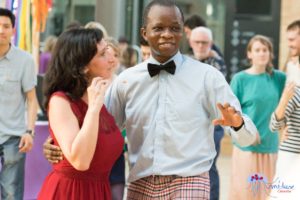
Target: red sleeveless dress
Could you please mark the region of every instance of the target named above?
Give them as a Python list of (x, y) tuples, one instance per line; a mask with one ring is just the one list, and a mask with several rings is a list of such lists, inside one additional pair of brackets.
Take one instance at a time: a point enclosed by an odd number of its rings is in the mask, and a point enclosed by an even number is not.
[[(85, 171), (79, 171), (72, 167), (65, 157), (59, 164), (53, 164), (53, 170), (46, 178), (39, 194), (38, 199), (43, 200), (111, 200), (111, 193), (109, 179), (110, 172), (113, 165), (122, 152), (124, 141), (122, 136), (112, 116), (109, 114), (104, 105), (101, 110), (98, 138), (94, 156), (89, 169)], [(57, 92), (52, 95), (63, 97), (69, 101), (73, 112), (77, 118), (81, 127), (88, 107), (86, 103), (80, 99), (75, 101), (66, 96), (63, 92)], [(58, 146), (58, 144), (51, 128), (51, 123), (49, 126), (51, 136), (54, 140), (54, 144)]]

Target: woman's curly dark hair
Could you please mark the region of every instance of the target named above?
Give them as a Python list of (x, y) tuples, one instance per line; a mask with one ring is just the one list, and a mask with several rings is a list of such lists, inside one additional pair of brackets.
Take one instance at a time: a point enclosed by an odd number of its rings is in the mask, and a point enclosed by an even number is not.
[(97, 43), (101, 41), (103, 36), (102, 32), (97, 29), (73, 29), (62, 33), (58, 39), (52, 55), (52, 58), (49, 65), (48, 70), (45, 76), (44, 87), (45, 103), (45, 108), (48, 108), (49, 99), (54, 92), (58, 91), (62, 91), (64, 92), (73, 99), (77, 99), (81, 98), (88, 86), (88, 81), (87, 77), (84, 72), (85, 68), (91, 60), (97, 53)]

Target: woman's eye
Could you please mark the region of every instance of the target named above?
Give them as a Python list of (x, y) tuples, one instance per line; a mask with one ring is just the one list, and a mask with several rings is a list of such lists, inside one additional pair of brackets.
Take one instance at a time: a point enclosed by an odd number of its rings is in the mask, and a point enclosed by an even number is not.
[(103, 56), (105, 56), (106, 52), (107, 51), (104, 51), (100, 53), (101, 58)]

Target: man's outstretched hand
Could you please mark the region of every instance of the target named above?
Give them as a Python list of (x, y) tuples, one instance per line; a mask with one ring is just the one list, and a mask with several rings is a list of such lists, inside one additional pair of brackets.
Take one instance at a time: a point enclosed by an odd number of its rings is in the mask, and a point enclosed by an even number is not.
[(223, 105), (219, 103), (217, 105), (218, 108), (221, 112), (221, 118), (212, 120), (214, 125), (230, 126), (236, 128), (241, 127), (243, 123), (243, 119), (240, 113), (241, 112), (236, 111), (234, 107), (230, 106), (228, 102)]

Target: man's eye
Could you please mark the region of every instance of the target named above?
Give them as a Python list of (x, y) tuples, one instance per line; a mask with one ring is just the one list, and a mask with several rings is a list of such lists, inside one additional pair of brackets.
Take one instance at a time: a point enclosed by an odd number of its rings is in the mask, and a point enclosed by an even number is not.
[(180, 27), (172, 27), (172, 31), (176, 31), (177, 32), (181, 30)]
[(156, 31), (161, 31), (162, 29), (162, 27), (154, 27), (153, 30)]

